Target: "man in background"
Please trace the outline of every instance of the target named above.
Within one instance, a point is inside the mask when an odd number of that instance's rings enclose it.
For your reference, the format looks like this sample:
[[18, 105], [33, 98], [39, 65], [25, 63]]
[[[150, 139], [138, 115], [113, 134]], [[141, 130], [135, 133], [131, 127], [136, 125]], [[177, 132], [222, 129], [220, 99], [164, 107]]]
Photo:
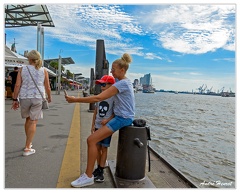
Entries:
[[14, 95], [14, 89], [16, 82], [18, 71], [18, 67], [14, 67], [14, 71], [12, 71], [9, 75], [9, 79], [10, 79], [12, 84], [11, 85], [12, 95], [12, 99]]

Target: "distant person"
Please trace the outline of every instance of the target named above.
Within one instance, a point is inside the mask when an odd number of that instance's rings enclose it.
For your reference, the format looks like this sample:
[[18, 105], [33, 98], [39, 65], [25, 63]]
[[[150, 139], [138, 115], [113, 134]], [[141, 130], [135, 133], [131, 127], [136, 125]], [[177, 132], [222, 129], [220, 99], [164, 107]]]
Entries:
[[5, 78], [5, 100], [8, 96], [8, 92], [6, 91], [9, 89], [6, 89], [10, 87], [11, 89], [11, 78], [9, 75], [8, 78]]
[[132, 124], [134, 118], [135, 112], [135, 104], [133, 86], [131, 80], [126, 77], [126, 73], [132, 60], [129, 54], [125, 53], [121, 58], [116, 60], [112, 63], [112, 67], [111, 72], [114, 78], [119, 80], [109, 88], [98, 95], [88, 97], [84, 97], [76, 98], [73, 96], [65, 96], [66, 100], [70, 103], [74, 103], [78, 102], [83, 103], [93, 103], [105, 100], [113, 96], [114, 96], [114, 118], [109, 121], [106, 125], [104, 125], [91, 135], [87, 138], [88, 150], [88, 154], [87, 167], [85, 173], [83, 174], [77, 179], [70, 184], [74, 187], [81, 187], [88, 186], [94, 184], [94, 178], [93, 173], [95, 162], [98, 156], [97, 143], [102, 140], [112, 135], [116, 131], [124, 127]]
[[13, 99], [14, 93], [14, 88], [15, 86], [18, 73], [18, 67], [14, 67], [14, 71], [10, 72], [9, 77], [10, 81], [11, 79], [11, 85], [12, 97]]
[[[36, 130], [36, 125], [39, 119], [43, 119], [42, 104], [42, 97], [35, 85], [32, 79], [33, 76], [35, 81], [43, 96], [45, 97], [45, 90], [47, 94], [47, 99], [50, 104], [51, 100], [51, 91], [49, 83], [49, 78], [47, 70], [42, 66], [42, 62], [40, 52], [33, 50], [28, 53], [28, 57], [29, 65], [22, 67], [19, 72], [17, 78], [13, 100], [12, 109], [17, 110], [21, 106], [21, 116], [26, 119], [25, 123], [25, 127], [26, 141], [23, 156], [27, 156], [31, 155], [35, 153], [35, 149], [32, 149], [32, 143]], [[30, 72], [32, 76], [31, 78]], [[19, 104], [20, 101], [20, 106]]]
[[[95, 132], [100, 128], [108, 123], [114, 116], [113, 109], [114, 101], [114, 97], [112, 97], [97, 103], [94, 112], [92, 123], [91, 133], [93, 134]], [[94, 176], [94, 180], [97, 182], [104, 182], [104, 171], [105, 165], [107, 158], [108, 147], [110, 147], [111, 137], [112, 136], [110, 136], [97, 143], [98, 153], [97, 161], [98, 167], [94, 170], [93, 174]], [[104, 91], [111, 87], [115, 82], [115, 80], [112, 76], [106, 75], [104, 75], [101, 79], [96, 81], [96, 85], [97, 84], [101, 85], [101, 90]]]

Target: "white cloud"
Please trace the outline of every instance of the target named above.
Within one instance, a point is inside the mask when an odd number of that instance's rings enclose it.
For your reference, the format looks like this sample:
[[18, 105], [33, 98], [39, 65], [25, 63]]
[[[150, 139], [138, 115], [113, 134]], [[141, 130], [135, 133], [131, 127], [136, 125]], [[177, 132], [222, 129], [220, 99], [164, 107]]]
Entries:
[[159, 40], [164, 48], [182, 53], [193, 54], [200, 54], [217, 50], [215, 49], [221, 48], [229, 50], [234, 51], [235, 22], [230, 20], [231, 16], [234, 16], [235, 12], [235, 5], [173, 5], [166, 7], [162, 7], [157, 10], [147, 13], [149, 14], [144, 13], [145, 17], [142, 21], [147, 29], [149, 29], [155, 34], [159, 36], [158, 40]]
[[178, 72], [173, 72], [172, 74], [176, 75], [180, 75], [180, 73]]
[[161, 57], [156, 55], [153, 53], [145, 53], [145, 54], [144, 58], [147, 59], [152, 59], [150, 60], [157, 59], [162, 60], [162, 58]]
[[191, 72], [188, 74], [192, 75], [197, 76], [203, 75], [201, 73], [195, 72]]
[[73, 72], [77, 74], [78, 73], [82, 73], [82, 76], [85, 77], [89, 78], [90, 76], [90, 72], [91, 68], [93, 68], [96, 66], [92, 65], [94, 66], [88, 65], [88, 66], [86, 65], [76, 64], [74, 65], [69, 65], [65, 66], [65, 70], [70, 70], [68, 71]]
[[96, 39], [104, 39], [108, 48], [108, 53], [113, 54], [117, 54], [122, 53], [127, 51], [125, 50], [130, 50], [132, 54], [142, 55], [141, 51], [142, 47], [136, 46], [136, 43], [129, 39], [125, 39], [123, 34], [133, 34], [138, 35], [143, 34], [141, 27], [139, 27], [135, 19], [130, 15], [123, 11], [121, 7], [117, 5], [96, 5], [68, 4], [64, 5], [58, 4], [48, 5], [48, 8], [55, 24], [56, 28], [51, 28], [48, 32], [53, 38], [57, 38], [64, 42], [81, 45], [88, 46], [93, 49], [95, 49], [95, 43]]
[[[157, 41], [159, 46], [171, 50], [186, 54], [200, 54], [212, 51], [221, 48], [235, 52], [235, 22], [228, 18], [234, 18], [235, 10], [235, 5], [162, 5], [151, 6], [147, 5], [138, 5], [135, 11], [132, 10], [128, 13], [124, 6], [111, 4], [109, 5], [99, 4], [101, 5], [81, 4], [48, 4], [48, 9], [56, 27], [52, 28], [45, 28], [45, 36], [57, 39], [67, 43], [86, 46], [95, 49], [96, 39], [104, 39], [108, 49], [108, 53], [118, 55], [128, 51], [135, 55], [143, 56], [147, 59], [162, 59], [155, 53], [145, 51], [144, 43], [135, 41], [129, 35], [137, 36], [138, 35], [142, 36], [146, 34], [152, 36], [153, 40]], [[17, 40], [23, 45], [31, 45], [30, 43], [36, 41], [36, 34], [30, 32], [30, 28], [24, 28], [22, 35], [21, 40]]]
[[[183, 56], [188, 53], [193, 54], [200, 54], [213, 51], [220, 48], [232, 51], [235, 51], [235, 21], [228, 18], [235, 18], [235, 5], [170, 5], [172, 6], [162, 5], [158, 6], [138, 5], [134, 8], [128, 9], [120, 5], [102, 5], [60, 4], [47, 5], [56, 27], [52, 28], [44, 28], [45, 32], [45, 38], [50, 41], [45, 41], [45, 47], [50, 46], [51, 39], [57, 39], [64, 42], [76, 45], [86, 46], [94, 50], [96, 49], [96, 39], [104, 39], [107, 54], [121, 55], [126, 51], [132, 55], [142, 56], [142, 58], [153, 60], [162, 60], [170, 62], [171, 55], [168, 55], [163, 51], [157, 49], [153, 50], [150, 45], [145, 46], [141, 39], [137, 42], [137, 37], [146, 34], [151, 37], [151, 40], [161, 42], [157, 44], [153, 42], [154, 45], [178, 52]], [[179, 78], [184, 74], [192, 75], [191, 77], [203, 78], [201, 74], [196, 74], [197, 69], [193, 68], [179, 66], [165, 65], [167, 64], [155, 65], [151, 64], [151, 68], [147, 65], [132, 64], [140, 67], [133, 70], [139, 72], [149, 71], [157, 73], [168, 73]], [[18, 31], [17, 42], [17, 50], [19, 51], [21, 47], [25, 49], [36, 49], [36, 27], [25, 27], [23, 28], [13, 28], [8, 30]], [[190, 84], [189, 80], [181, 79], [174, 79], [170, 81], [169, 77], [163, 77], [159, 80], [156, 74], [157, 84], [162, 85], [172, 84], [174, 87], [183, 82], [182, 87], [186, 84]], [[77, 64], [69, 67], [72, 72], [84, 72], [84, 76], [89, 77], [91, 67], [85, 65]], [[218, 58], [218, 60], [234, 61], [234, 58]], [[196, 83], [201, 85], [204, 79]], [[56, 50], [56, 55], [58, 55], [59, 49]], [[126, 10], [132, 10], [128, 14]], [[198, 80], [193, 80], [192, 84]], [[131, 39], [134, 35], [135, 39]], [[45, 52], [46, 58], [48, 54]], [[235, 82], [235, 80], [228, 79], [232, 81]]]
[[235, 58], [216, 58], [218, 59], [213, 59], [213, 61], [222, 61], [235, 62]]

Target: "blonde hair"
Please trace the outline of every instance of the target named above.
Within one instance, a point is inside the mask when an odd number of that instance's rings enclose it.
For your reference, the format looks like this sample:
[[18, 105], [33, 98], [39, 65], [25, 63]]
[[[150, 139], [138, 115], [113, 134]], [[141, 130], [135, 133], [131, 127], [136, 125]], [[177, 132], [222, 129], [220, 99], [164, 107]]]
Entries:
[[131, 56], [127, 53], [124, 53], [122, 57], [121, 58], [114, 61], [113, 63], [115, 63], [121, 68], [123, 68], [127, 71], [129, 67], [129, 65], [132, 61], [132, 60]]
[[41, 66], [42, 68], [42, 64], [41, 55], [37, 50], [32, 50], [27, 54], [27, 58], [32, 60], [35, 65], [35, 68], [38, 70]]

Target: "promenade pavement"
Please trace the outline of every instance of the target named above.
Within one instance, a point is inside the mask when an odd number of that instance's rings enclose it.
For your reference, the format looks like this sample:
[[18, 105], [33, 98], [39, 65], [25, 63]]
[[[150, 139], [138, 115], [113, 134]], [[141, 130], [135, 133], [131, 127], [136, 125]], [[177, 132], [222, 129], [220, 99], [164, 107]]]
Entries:
[[[21, 118], [20, 110], [15, 111], [11, 109], [12, 100], [8, 99], [5, 99], [5, 176], [4, 183], [6, 188], [71, 188], [70, 182], [78, 178], [80, 174], [84, 172], [86, 167], [87, 149], [86, 139], [90, 134], [90, 129], [93, 113], [89, 112], [89, 104], [68, 104], [65, 99], [62, 91], [58, 96], [53, 90], [52, 95], [52, 100], [49, 110], [44, 110], [44, 118], [38, 121], [36, 134], [33, 143], [33, 148], [36, 149], [36, 154], [26, 157], [22, 156], [25, 140], [24, 124], [25, 120]], [[109, 169], [105, 168], [105, 182], [101, 183], [96, 183], [88, 188], [114, 188], [113, 183], [110, 176]], [[113, 137], [111, 146], [109, 149], [109, 159], [115, 159], [116, 153], [116, 144], [117, 134]], [[82, 95], [82, 91], [68, 91], [68, 95], [77, 96]]]

